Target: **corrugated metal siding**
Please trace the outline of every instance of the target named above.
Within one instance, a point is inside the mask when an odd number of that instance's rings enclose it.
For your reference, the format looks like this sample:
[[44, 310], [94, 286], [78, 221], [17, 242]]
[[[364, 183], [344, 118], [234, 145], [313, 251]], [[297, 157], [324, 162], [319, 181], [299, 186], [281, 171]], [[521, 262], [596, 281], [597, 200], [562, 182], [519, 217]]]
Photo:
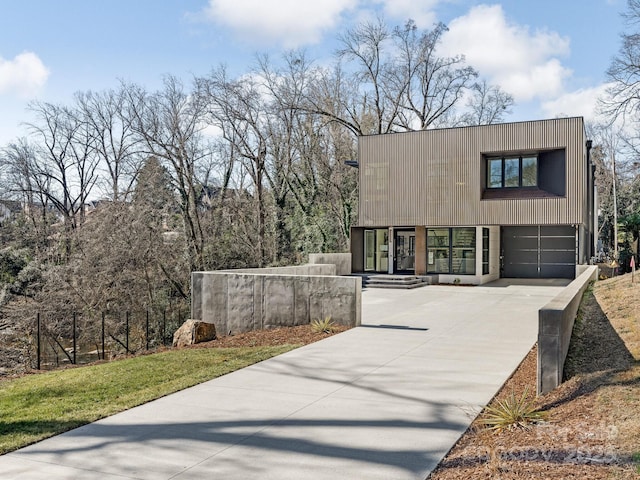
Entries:
[[[413, 132], [361, 137], [359, 144], [360, 183], [359, 226], [394, 226], [517, 225], [580, 224], [585, 222], [586, 157], [583, 118], [564, 118], [549, 120]], [[566, 197], [553, 198], [481, 200], [484, 179], [482, 173], [483, 154], [560, 149], [566, 149]]]

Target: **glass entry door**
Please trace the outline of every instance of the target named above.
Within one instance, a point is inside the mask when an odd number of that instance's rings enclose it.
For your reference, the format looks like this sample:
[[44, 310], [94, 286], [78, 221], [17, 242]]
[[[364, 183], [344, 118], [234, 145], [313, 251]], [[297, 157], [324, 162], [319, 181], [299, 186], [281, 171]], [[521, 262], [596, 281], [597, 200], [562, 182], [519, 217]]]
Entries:
[[395, 230], [395, 247], [394, 268], [394, 272], [399, 273], [407, 273], [415, 271], [415, 230]]
[[384, 273], [388, 272], [388, 229], [372, 229], [364, 231], [364, 240], [365, 246], [364, 250], [365, 262], [365, 271]]

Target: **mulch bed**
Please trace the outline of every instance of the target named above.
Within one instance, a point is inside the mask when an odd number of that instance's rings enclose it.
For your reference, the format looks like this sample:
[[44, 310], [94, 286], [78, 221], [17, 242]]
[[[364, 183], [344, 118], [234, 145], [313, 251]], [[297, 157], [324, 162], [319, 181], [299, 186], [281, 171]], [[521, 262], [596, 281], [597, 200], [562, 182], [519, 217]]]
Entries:
[[272, 329], [252, 331], [233, 335], [223, 336], [213, 341], [201, 343], [188, 348], [221, 348], [244, 347], [269, 346], [286, 345], [284, 344], [304, 345], [318, 341], [340, 332], [346, 331], [349, 327], [338, 325], [334, 325], [332, 333], [314, 332], [310, 325], [299, 325], [301, 326], [270, 328]]

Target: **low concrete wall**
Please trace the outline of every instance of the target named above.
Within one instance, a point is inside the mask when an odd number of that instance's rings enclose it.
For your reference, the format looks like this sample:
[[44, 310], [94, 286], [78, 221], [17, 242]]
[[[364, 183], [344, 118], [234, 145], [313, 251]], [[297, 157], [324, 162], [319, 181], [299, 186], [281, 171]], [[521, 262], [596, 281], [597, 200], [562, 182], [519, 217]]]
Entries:
[[321, 276], [317, 275], [290, 275], [259, 273], [217, 272], [192, 272], [192, 318], [215, 324], [216, 331], [222, 334], [231, 334], [274, 327], [307, 324], [316, 319], [323, 319], [330, 316], [335, 323], [351, 326], [361, 325], [361, 279], [356, 277]]
[[544, 394], [554, 389], [562, 382], [564, 365], [568, 350], [575, 320], [582, 297], [590, 282], [597, 280], [598, 276], [598, 267], [590, 266], [577, 278], [573, 281], [558, 295], [543, 307], [539, 311], [537, 387], [538, 394]]
[[306, 276], [313, 275], [320, 275], [335, 276], [337, 269], [336, 265], [329, 262], [326, 264], [308, 264], [296, 266], [269, 267], [261, 268], [236, 269], [230, 270], [221, 270], [218, 272], [233, 273], [271, 274], [286, 275], [302, 275]]
[[309, 254], [309, 264], [334, 264], [336, 267], [336, 275], [350, 275], [352, 272], [352, 264], [351, 253], [316, 253], [312, 254]]
[[591, 265], [583, 264], [576, 264], [576, 278], [577, 278], [588, 269], [592, 266]]

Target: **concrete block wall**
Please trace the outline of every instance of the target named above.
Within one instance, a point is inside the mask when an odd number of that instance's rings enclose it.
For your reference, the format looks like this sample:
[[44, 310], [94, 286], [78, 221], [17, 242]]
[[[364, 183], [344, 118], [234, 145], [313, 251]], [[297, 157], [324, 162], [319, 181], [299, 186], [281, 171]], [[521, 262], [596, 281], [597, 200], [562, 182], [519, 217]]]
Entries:
[[316, 253], [312, 254], [309, 254], [309, 264], [332, 264], [336, 266], [336, 275], [350, 275], [352, 272], [352, 260], [351, 253]]
[[222, 270], [219, 272], [234, 273], [272, 274], [289, 275], [324, 275], [333, 276], [337, 274], [337, 266], [332, 263], [327, 263], [325, 264], [309, 264], [294, 266], [270, 267], [226, 270]]
[[281, 326], [291, 326], [311, 323], [314, 319], [323, 319], [330, 316], [335, 323], [356, 327], [361, 321], [361, 279], [357, 277], [348, 277], [313, 275], [290, 275], [263, 273], [227, 272], [217, 271], [215, 272], [192, 272], [192, 318], [215, 324], [217, 332], [221, 334], [232, 334]]
[[594, 266], [589, 266], [558, 295], [543, 307], [539, 311], [537, 386], [538, 394], [544, 394], [554, 389], [562, 382], [564, 366], [572, 334], [575, 319], [584, 293], [590, 283], [598, 279], [598, 268]]

